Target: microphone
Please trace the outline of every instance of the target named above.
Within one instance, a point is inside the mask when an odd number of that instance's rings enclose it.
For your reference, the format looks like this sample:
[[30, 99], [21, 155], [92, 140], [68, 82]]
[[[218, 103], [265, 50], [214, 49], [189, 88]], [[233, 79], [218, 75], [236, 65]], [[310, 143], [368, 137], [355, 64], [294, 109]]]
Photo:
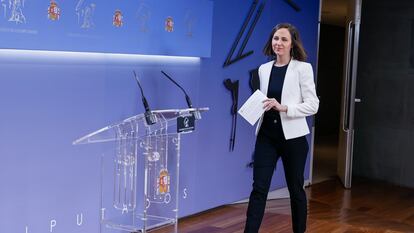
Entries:
[[152, 125], [156, 123], [157, 121], [156, 116], [152, 113], [150, 109], [147, 101], [144, 95], [144, 93], [141, 85], [136, 74], [135, 70], [133, 70], [134, 76], [137, 83], [140, 89], [141, 93], [142, 102], [143, 104], [145, 109], [145, 113], [144, 114], [146, 122], [148, 125]]
[[188, 107], [191, 108], [193, 108], [192, 105], [190, 98], [187, 94], [185, 90], [174, 80], [167, 74], [163, 71], [160, 72], [163, 74], [172, 82], [177, 86], [184, 92]]
[[[192, 103], [190, 98], [184, 89], [174, 80], [167, 74], [163, 71], [160, 72], [165, 76], [172, 82], [182, 90], [182, 91], [185, 95], [186, 100], [188, 107], [189, 108], [193, 108]], [[196, 120], [197, 119], [201, 119], [201, 115], [198, 111], [194, 111], [193, 114]]]

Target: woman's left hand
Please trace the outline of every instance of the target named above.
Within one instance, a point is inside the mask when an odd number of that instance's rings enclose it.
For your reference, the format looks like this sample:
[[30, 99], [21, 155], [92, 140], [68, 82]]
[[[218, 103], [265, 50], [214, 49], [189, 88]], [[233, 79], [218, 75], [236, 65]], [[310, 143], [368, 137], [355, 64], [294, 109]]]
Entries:
[[283, 105], [280, 104], [277, 100], [273, 98], [270, 98], [263, 101], [264, 105], [263, 107], [265, 110], [266, 111], [270, 111], [268, 110], [273, 109], [280, 112], [287, 112], [287, 106]]

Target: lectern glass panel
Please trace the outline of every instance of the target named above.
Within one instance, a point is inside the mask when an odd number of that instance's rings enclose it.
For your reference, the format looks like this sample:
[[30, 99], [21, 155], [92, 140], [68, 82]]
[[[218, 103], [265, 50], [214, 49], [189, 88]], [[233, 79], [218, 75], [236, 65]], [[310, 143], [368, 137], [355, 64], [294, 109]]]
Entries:
[[157, 123], [153, 125], [147, 125], [143, 114], [128, 118], [123, 121], [103, 128], [76, 140], [73, 144], [101, 143], [105, 141], [107, 149], [101, 157], [101, 192], [100, 196], [101, 206], [100, 210], [101, 232], [111, 232], [111, 230], [122, 230], [130, 232], [139, 232], [144, 233], [157, 228], [172, 225], [173, 232], [177, 232], [179, 176], [180, 152], [180, 139], [181, 133], [177, 133], [177, 118], [181, 118], [199, 116], [195, 119], [200, 119], [200, 113], [209, 109], [207, 108], [197, 109], [162, 110], [152, 112], [156, 115]]

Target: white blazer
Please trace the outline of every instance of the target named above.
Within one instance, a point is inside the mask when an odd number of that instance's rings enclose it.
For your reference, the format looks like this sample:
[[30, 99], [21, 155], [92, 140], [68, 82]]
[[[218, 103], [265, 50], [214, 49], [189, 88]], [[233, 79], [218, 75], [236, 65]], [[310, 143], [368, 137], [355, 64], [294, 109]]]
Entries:
[[[319, 100], [317, 97], [315, 87], [313, 72], [311, 64], [292, 59], [288, 65], [283, 85], [281, 97], [281, 104], [289, 107], [287, 112], [280, 112], [281, 122], [285, 138], [288, 139], [296, 138], [301, 136], [309, 134], [309, 128], [306, 121], [306, 117], [314, 114], [317, 112], [319, 105]], [[274, 60], [261, 65], [258, 71], [260, 82], [260, 89], [266, 96], [272, 68], [274, 64]], [[256, 135], [257, 135], [263, 120], [263, 114], [256, 128]]]

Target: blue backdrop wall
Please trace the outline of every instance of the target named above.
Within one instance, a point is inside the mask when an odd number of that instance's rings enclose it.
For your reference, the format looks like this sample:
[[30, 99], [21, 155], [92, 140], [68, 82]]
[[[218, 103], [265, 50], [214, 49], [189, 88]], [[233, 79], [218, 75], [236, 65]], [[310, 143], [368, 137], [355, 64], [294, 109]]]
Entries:
[[212, 2], [208, 0], [200, 0], [196, 1], [184, 0], [167, 1], [163, 0], [131, 0], [104, 2], [97, 2], [93, 0], [61, 1], [51, 1], [38, 2], [32, 1], [1, 1], [2, 15], [0, 22], [0, 34], [2, 38], [2, 48], [72, 51], [151, 54], [162, 55], [172, 55], [209, 57], [210, 53]]
[[[239, 117], [238, 122], [235, 151], [229, 153], [228, 148], [231, 126], [231, 96], [222, 83], [224, 79], [240, 80], [239, 103], [244, 102], [251, 93], [248, 84], [248, 71], [267, 61], [261, 51], [272, 27], [279, 22], [291, 22], [299, 28], [311, 62], [315, 68], [319, 1], [296, 0], [302, 11], [296, 12], [283, 0], [268, 1], [247, 45], [245, 51], [255, 51], [252, 55], [225, 68], [221, 67], [248, 12], [252, 2], [243, 0], [213, 0], [211, 44], [211, 58], [169, 57], [149, 57], [133, 55], [0, 50], [0, 104], [1, 108], [0, 123], [0, 154], [2, 165], [0, 172], [0, 232], [23, 233], [66, 232], [99, 232], [99, 172], [100, 147], [92, 145], [72, 146], [72, 140], [109, 124], [142, 112], [143, 108], [140, 103], [139, 92], [132, 75], [134, 68], [140, 77], [152, 109], [187, 107], [182, 93], [160, 75], [161, 68], [172, 75], [188, 92], [196, 106], [211, 108], [197, 124], [195, 133], [182, 136], [182, 146], [180, 190], [180, 216], [184, 216], [249, 197], [251, 186], [251, 169], [245, 166], [250, 160], [255, 139], [254, 128]], [[280, 163], [273, 180], [272, 189], [285, 186], [283, 173]]]

